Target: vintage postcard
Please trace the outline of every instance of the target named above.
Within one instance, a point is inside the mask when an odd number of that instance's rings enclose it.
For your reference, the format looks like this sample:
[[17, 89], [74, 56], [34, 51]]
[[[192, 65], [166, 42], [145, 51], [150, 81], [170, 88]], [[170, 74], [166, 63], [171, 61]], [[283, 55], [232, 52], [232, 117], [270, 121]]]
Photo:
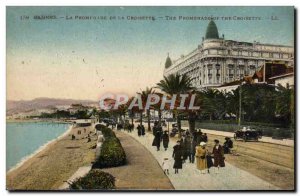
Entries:
[[10, 191], [83, 191], [258, 191], [265, 190], [270, 191], [295, 190], [295, 74], [294, 70], [295, 32], [295, 8], [291, 6], [237, 7], [127, 6], [6, 6], [6, 68], [7, 72], [6, 133], [6, 189]]

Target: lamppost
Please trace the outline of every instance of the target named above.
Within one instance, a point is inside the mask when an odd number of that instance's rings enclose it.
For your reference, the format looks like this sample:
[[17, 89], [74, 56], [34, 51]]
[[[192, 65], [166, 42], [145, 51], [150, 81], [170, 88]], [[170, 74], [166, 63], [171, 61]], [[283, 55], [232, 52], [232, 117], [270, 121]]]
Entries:
[[239, 94], [239, 113], [238, 126], [239, 130], [241, 125], [241, 120], [242, 106], [242, 85], [246, 83], [244, 82], [243, 81], [240, 85]]

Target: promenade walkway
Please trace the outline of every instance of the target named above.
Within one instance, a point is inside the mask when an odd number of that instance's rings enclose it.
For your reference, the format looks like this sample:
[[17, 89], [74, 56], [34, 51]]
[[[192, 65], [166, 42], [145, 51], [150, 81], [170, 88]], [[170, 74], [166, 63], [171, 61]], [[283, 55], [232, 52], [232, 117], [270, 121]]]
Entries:
[[152, 154], [139, 142], [129, 135], [128, 135], [122, 131], [115, 131], [115, 132], [121, 143], [126, 153], [127, 160], [127, 164], [123, 166], [111, 168], [101, 169], [102, 171], [107, 172], [113, 175], [116, 179], [116, 188], [124, 190], [173, 190], [174, 188], [172, 184], [168, 178], [163, 172], [160, 166]]
[[226, 168], [221, 168], [218, 174], [212, 171], [208, 174], [201, 174], [196, 168], [195, 164], [188, 163], [183, 164], [183, 169], [179, 171], [179, 174], [175, 174], [173, 169], [172, 169], [174, 161], [172, 158], [173, 145], [174, 146], [176, 141], [170, 140], [169, 147], [167, 151], [162, 150], [158, 151], [152, 146], [153, 136], [149, 131], [144, 137], [138, 137], [136, 130], [131, 133], [129, 133], [122, 131], [124, 133], [140, 142], [144, 147], [148, 149], [160, 164], [162, 164], [162, 160], [166, 157], [170, 159], [170, 173], [168, 176], [173, 185], [176, 190], [275, 190], [279, 189], [279, 188], [257, 177], [226, 162]]

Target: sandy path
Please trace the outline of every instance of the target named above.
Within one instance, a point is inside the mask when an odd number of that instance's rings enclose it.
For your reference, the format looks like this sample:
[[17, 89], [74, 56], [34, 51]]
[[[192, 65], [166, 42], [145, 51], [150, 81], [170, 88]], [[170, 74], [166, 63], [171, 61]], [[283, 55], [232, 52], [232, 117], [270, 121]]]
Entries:
[[124, 133], [119, 131], [115, 131], [118, 138], [119, 138], [122, 145], [126, 153], [127, 160], [127, 164], [123, 166], [111, 168], [102, 169], [102, 170], [111, 174], [116, 178], [116, 185], [117, 189], [121, 189], [126, 190], [126, 189], [135, 190], [161, 190], [165, 189], [170, 190], [174, 189], [171, 183], [168, 178], [163, 172], [158, 163], [151, 153], [140, 143], [133, 138], [128, 135]]
[[[186, 163], [183, 166], [183, 170], [180, 171], [179, 174], [175, 174], [172, 169], [170, 173], [169, 178], [176, 190], [275, 190], [279, 189], [279, 188], [267, 182], [248, 172], [238, 168], [230, 163], [226, 162], [226, 167], [221, 169], [219, 174], [212, 172], [209, 174], [200, 174], [194, 165], [196, 164]], [[145, 137], [138, 137], [136, 131], [132, 133], [125, 133], [134, 138], [146, 147], [161, 164], [164, 157], [171, 158], [171, 162], [170, 166], [172, 167], [174, 162], [172, 158], [172, 148], [175, 144], [174, 140], [170, 141], [169, 149], [166, 151], [161, 151], [157, 152], [155, 148], [151, 146], [153, 135], [148, 133]]]
[[96, 144], [96, 136], [92, 136], [92, 142], [87, 143], [87, 139], [81, 139], [87, 135], [89, 131], [93, 131], [93, 126], [86, 128], [86, 133], [84, 133], [83, 128], [73, 128], [70, 132], [75, 133], [79, 130], [83, 131], [82, 132], [81, 136], [77, 136], [78, 140], [71, 140], [69, 134], [62, 138], [57, 140], [49, 145], [42, 151], [37, 154], [27, 161], [20, 167], [6, 174], [6, 185], [7, 189], [12, 190], [54, 190], [58, 189], [61, 184], [71, 176], [79, 167], [87, 165], [94, 161], [95, 150], [90, 148]]

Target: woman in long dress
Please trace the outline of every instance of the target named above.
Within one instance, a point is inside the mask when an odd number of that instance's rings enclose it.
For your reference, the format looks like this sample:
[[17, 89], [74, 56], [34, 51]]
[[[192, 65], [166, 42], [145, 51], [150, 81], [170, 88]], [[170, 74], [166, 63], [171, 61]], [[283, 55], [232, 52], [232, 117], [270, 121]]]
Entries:
[[174, 163], [173, 167], [175, 170], [175, 174], [178, 174], [178, 169], [182, 169], [182, 150], [180, 145], [180, 141], [181, 140], [177, 141], [177, 143], [173, 148], [173, 153]]
[[205, 142], [201, 142], [196, 148], [196, 159], [197, 169], [200, 170], [201, 174], [205, 174], [205, 172], [207, 169], [207, 158], [206, 160], [207, 151], [205, 147], [206, 143]]

